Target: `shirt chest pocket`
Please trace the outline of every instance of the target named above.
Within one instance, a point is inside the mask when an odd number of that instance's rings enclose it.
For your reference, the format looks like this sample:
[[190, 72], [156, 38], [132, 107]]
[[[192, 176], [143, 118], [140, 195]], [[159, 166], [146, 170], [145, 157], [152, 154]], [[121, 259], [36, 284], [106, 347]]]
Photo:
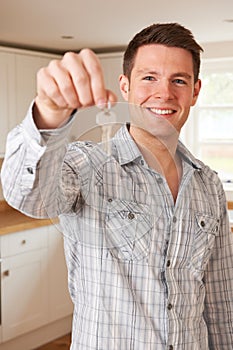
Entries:
[[191, 263], [194, 268], [202, 271], [205, 267], [209, 260], [213, 250], [216, 238], [219, 234], [219, 220], [216, 218], [208, 215], [202, 214], [196, 214], [194, 224], [194, 238], [192, 247], [191, 258]]
[[132, 202], [113, 199], [109, 201], [108, 210], [106, 218], [106, 226], [105, 237], [107, 246], [113, 256], [114, 257], [121, 260], [138, 260], [142, 259], [148, 255], [152, 234], [152, 224], [148, 206]]

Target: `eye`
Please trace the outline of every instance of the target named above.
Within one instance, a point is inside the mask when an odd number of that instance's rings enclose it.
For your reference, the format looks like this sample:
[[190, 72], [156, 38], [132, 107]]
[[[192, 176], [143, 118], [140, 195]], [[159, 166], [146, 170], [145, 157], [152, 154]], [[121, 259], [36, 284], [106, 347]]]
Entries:
[[186, 85], [187, 83], [185, 80], [178, 78], [174, 80], [173, 81], [173, 82], [179, 85]]
[[146, 76], [142, 79], [145, 80], [149, 81], [153, 81], [156, 79], [152, 76]]

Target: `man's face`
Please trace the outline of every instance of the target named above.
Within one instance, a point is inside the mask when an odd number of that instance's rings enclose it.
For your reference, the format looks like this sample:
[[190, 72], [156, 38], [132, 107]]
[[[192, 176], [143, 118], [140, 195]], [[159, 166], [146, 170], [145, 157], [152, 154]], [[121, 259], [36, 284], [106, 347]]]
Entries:
[[191, 53], [184, 49], [156, 44], [141, 46], [136, 55], [134, 65], [131, 74], [130, 81], [124, 74], [120, 78], [120, 86], [122, 94], [125, 100], [131, 104], [144, 107], [140, 122], [143, 128], [152, 133], [163, 122], [172, 127], [179, 133], [189, 114], [190, 109], [196, 102], [200, 89], [200, 80], [194, 84], [193, 62]]

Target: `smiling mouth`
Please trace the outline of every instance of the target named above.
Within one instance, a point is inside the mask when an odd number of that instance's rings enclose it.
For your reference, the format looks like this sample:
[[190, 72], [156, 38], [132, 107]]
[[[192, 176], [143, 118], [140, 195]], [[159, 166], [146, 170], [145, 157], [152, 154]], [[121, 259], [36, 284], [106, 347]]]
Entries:
[[154, 114], [161, 116], [168, 116], [166, 117], [173, 115], [176, 111], [177, 110], [169, 109], [162, 109], [150, 107], [151, 108], [146, 108]]

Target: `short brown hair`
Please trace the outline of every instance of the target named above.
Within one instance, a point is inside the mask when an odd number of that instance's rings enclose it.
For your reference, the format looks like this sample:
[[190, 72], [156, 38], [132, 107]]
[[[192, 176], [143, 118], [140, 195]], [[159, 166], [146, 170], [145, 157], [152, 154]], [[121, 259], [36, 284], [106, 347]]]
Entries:
[[189, 51], [191, 53], [193, 61], [194, 80], [195, 82], [198, 80], [200, 67], [200, 54], [203, 50], [201, 46], [196, 42], [193, 35], [190, 30], [177, 23], [159, 23], [157, 24], [153, 24], [145, 28], [134, 36], [132, 40], [129, 43], [124, 54], [123, 65], [123, 73], [130, 79], [131, 72], [133, 67], [136, 54], [139, 47], [146, 45], [155, 44], [159, 44], [164, 45], [170, 47], [175, 47], [182, 48]]

